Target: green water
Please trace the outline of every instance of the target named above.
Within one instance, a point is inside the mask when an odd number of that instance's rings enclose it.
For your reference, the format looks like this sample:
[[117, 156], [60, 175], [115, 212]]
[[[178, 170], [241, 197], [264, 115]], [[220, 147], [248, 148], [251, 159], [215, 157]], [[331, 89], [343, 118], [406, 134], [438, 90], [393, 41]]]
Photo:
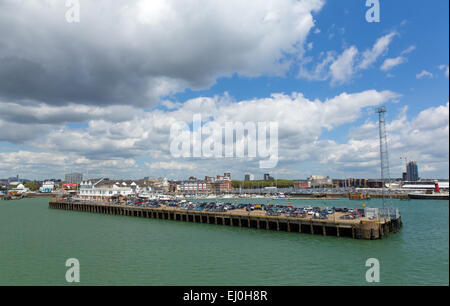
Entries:
[[[367, 269], [364, 264], [368, 258], [378, 258], [381, 268], [381, 285], [449, 285], [449, 201], [394, 201], [394, 206], [401, 209], [404, 225], [401, 232], [383, 240], [369, 241], [312, 235], [180, 222], [94, 214], [48, 209], [48, 198], [14, 201], [0, 201], [0, 285], [66, 285], [65, 276], [66, 270], [65, 263], [68, 258], [78, 258], [81, 268], [81, 285], [297, 285], [370, 285], [364, 280]], [[328, 206], [360, 207], [362, 202], [336, 200], [327, 202]], [[294, 205], [303, 206], [308, 205], [321, 206], [323, 202], [307, 201], [292, 201]], [[381, 205], [380, 200], [370, 200], [369, 205], [376, 208]]]

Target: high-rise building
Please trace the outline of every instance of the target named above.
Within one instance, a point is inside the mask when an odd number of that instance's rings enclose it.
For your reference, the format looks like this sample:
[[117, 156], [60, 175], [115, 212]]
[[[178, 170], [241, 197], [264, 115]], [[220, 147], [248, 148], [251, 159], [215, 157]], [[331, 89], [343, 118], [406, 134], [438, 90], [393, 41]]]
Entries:
[[65, 175], [65, 183], [73, 184], [77, 184], [81, 183], [83, 179], [83, 175], [80, 173], [70, 173]]
[[417, 162], [413, 161], [412, 161], [408, 163], [406, 168], [407, 178], [408, 181], [418, 181], [419, 179], [419, 175]]
[[264, 174], [264, 181], [272, 181], [275, 179], [269, 174]]
[[254, 180], [254, 176], [250, 174], [246, 174], [245, 177], [245, 181], [253, 181]]

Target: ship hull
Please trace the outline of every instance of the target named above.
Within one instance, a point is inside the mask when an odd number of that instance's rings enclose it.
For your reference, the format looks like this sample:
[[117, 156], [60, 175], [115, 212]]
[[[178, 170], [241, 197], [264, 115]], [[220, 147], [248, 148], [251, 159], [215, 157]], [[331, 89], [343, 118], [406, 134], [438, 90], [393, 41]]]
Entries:
[[449, 194], [408, 194], [408, 197], [411, 199], [417, 199], [434, 200], [449, 200]]

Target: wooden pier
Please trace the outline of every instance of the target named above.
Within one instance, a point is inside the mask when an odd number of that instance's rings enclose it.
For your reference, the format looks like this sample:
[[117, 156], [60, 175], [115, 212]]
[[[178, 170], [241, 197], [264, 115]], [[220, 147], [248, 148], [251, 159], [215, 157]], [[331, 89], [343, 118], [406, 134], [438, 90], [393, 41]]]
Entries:
[[331, 219], [327, 220], [307, 218], [300, 218], [281, 216], [270, 216], [260, 213], [240, 211], [218, 212], [196, 211], [184, 210], [172, 207], [152, 208], [105, 204], [92, 202], [67, 202], [63, 200], [51, 200], [48, 208], [75, 211], [103, 214], [135, 217], [199, 223], [252, 228], [268, 230], [283, 231], [297, 233], [317, 234], [325, 236], [348, 237], [355, 239], [363, 239], [372, 240], [381, 239], [387, 237], [392, 233], [398, 232], [402, 226], [401, 217], [394, 220], [390, 219], [370, 220], [366, 218], [351, 220]]

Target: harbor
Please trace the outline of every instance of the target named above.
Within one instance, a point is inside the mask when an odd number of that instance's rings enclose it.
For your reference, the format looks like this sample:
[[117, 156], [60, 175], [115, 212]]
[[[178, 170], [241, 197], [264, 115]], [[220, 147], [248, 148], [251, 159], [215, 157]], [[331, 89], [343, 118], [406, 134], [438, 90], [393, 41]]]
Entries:
[[[354, 239], [347, 237], [322, 236], [319, 230], [313, 234], [261, 229], [159, 219], [152, 219], [57, 209], [48, 209], [51, 197], [38, 197], [12, 201], [0, 201], [0, 229], [3, 234], [1, 260], [8, 263], [0, 267], [0, 283], [6, 285], [66, 285], [64, 277], [66, 270], [64, 263], [70, 257], [79, 258], [85, 273], [81, 276], [83, 285], [144, 286], [170, 285], [177, 286], [245, 286], [249, 284], [260, 286], [364, 285], [361, 281], [367, 270], [365, 263], [366, 258], [378, 258], [383, 260], [382, 285], [448, 285], [448, 202], [419, 200], [401, 201], [393, 198], [393, 206], [400, 208], [404, 225], [399, 232], [381, 240]], [[362, 207], [362, 203], [343, 199], [323, 202], [299, 200], [292, 200], [291, 205], [298, 208], [307, 205], [346, 207]], [[382, 208], [381, 199], [375, 198], [370, 201], [370, 207]], [[272, 200], [273, 205], [286, 203], [280, 200]], [[247, 203], [252, 201], [241, 199], [238, 203]]]
[[401, 216], [398, 210], [393, 210], [381, 215], [381, 209], [364, 209], [360, 211], [339, 211], [335, 209], [327, 213], [325, 218], [322, 211], [310, 213], [308, 208], [296, 214], [297, 209], [291, 206], [288, 211], [284, 211], [278, 206], [275, 214], [268, 214], [269, 210], [259, 210], [243, 209], [238, 206], [227, 211], [210, 211], [203, 209], [192, 210], [188, 208], [182, 209], [179, 205], [160, 202], [146, 206], [140, 203], [136, 205], [111, 204], [88, 201], [70, 201], [60, 198], [53, 198], [49, 204], [49, 208], [100, 214], [126, 216], [144, 218], [207, 224], [253, 228], [265, 230], [283, 231], [293, 233], [300, 233], [315, 234], [324, 236], [345, 237], [356, 239], [374, 240], [386, 238], [392, 233], [398, 232], [402, 226]]

